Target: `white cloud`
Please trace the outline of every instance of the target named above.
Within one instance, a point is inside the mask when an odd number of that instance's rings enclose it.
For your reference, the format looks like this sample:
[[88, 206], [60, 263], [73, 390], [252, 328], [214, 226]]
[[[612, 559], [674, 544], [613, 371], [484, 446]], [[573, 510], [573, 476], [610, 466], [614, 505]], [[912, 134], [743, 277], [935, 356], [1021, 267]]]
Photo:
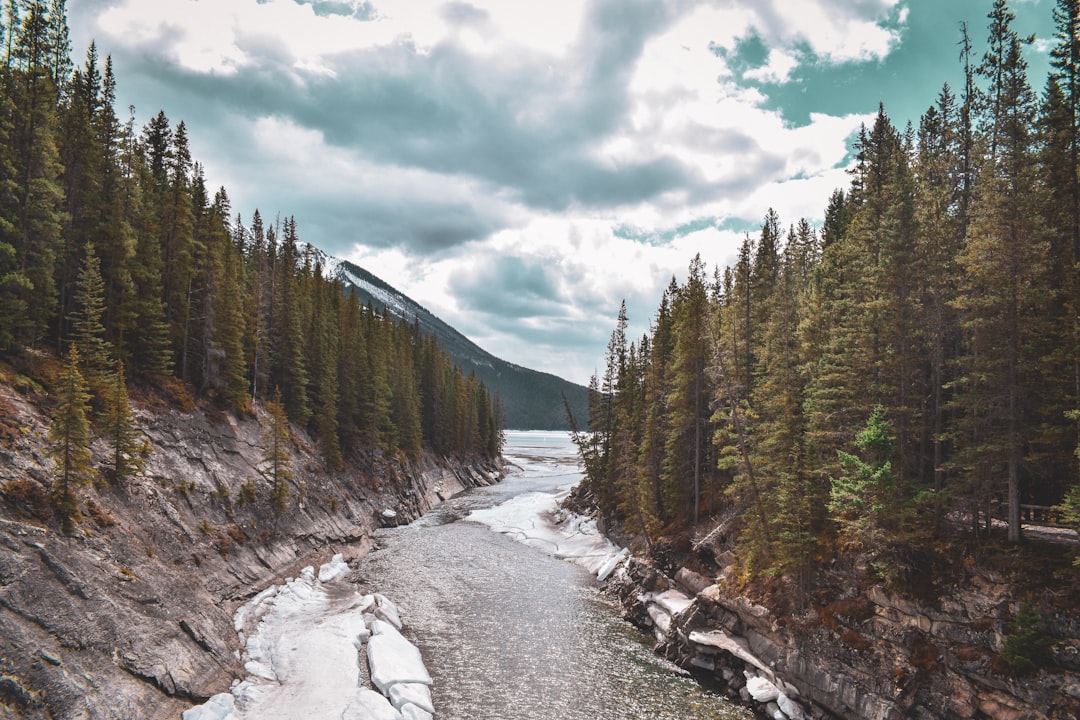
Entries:
[[769, 53], [766, 63], [762, 67], [751, 70], [744, 73], [744, 78], [764, 83], [773, 83], [780, 84], [788, 82], [791, 72], [800, 64], [800, 59], [786, 50], [773, 48]]
[[[847, 151], [846, 140], [866, 117], [813, 115], [805, 126], [793, 128], [758, 89], [742, 86], [717, 48], [730, 50], [752, 35], [768, 49], [764, 64], [742, 75], [762, 83], [788, 83], [801, 62], [878, 61], [895, 47], [907, 12], [898, 0], [722, 0], [668, 4], [681, 14], [667, 25], [642, 22], [621, 35], [599, 25], [585, 0], [536, 3], [517, 0], [374, 0], [374, 18], [318, 13], [312, 4], [288, 0], [101, 0], [110, 6], [92, 19], [104, 52], [126, 47], [134, 58], [152, 57], [185, 75], [184, 93], [205, 92], [204, 112], [220, 120], [209, 128], [192, 124], [193, 147], [214, 147], [207, 174], [225, 176], [237, 210], [296, 213], [302, 238], [354, 261], [389, 281], [503, 358], [584, 382], [601, 355], [620, 300], [629, 301], [633, 334], [641, 336], [671, 275], [683, 278], [690, 258], [698, 252], [709, 266], [729, 264], [743, 235], [709, 226], [678, 234], [671, 230], [708, 218], [760, 218], [771, 205], [787, 223], [820, 216], [829, 192], [848, 183], [840, 164]], [[545, 271], [558, 305], [519, 320], [523, 328], [550, 330], [550, 341], [489, 322], [496, 307], [477, 309], [452, 289], [481, 260], [510, 257]], [[252, 110], [228, 95], [253, 77], [263, 98], [280, 87], [281, 97]], [[614, 187], [605, 193], [559, 173], [578, 160], [582, 169]], [[590, 74], [604, 39], [611, 57], [627, 62], [599, 79]], [[598, 347], [568, 349], [562, 339], [585, 329], [600, 336]], [[615, 233], [627, 225], [670, 240], [648, 244]], [[530, 139], [558, 157], [527, 153]], [[346, 111], [325, 107], [339, 96]], [[619, 181], [651, 188], [637, 193]]]
[[790, 48], [804, 43], [823, 61], [837, 63], [856, 61], [881, 60], [900, 42], [899, 32], [886, 24], [895, 13], [901, 25], [906, 18], [905, 10], [899, 7], [901, 0], [869, 0], [865, 2], [853, 3], [848, 0], [799, 0], [797, 4], [784, 0], [768, 0], [764, 2], [747, 3], [755, 10], [754, 26], [768, 46]]

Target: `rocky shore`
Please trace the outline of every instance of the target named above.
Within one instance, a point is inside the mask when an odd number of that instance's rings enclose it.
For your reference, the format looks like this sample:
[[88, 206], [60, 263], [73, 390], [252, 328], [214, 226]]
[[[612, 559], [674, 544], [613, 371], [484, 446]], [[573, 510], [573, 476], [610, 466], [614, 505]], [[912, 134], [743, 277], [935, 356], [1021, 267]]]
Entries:
[[897, 720], [901, 718], [1035, 720], [1080, 717], [1080, 626], [1075, 615], [1055, 612], [1044, 616], [1047, 635], [1052, 639], [1050, 667], [1019, 678], [1001, 670], [997, 659], [1011, 620], [1018, 614], [1025, 589], [985, 571], [973, 572], [955, 590], [931, 603], [897, 595], [877, 584], [823, 607], [814, 607], [798, 616], [782, 616], [725, 588], [723, 577], [707, 577], [681, 566], [669, 574], [644, 558], [630, 558], [606, 588], [620, 599], [626, 618], [655, 635], [657, 651], [684, 667], [717, 682], [732, 697], [754, 707], [759, 716], [775, 720], [834, 719]]
[[0, 385], [6, 435], [0, 447], [0, 624], [0, 718], [176, 718], [194, 703], [200, 703], [245, 676], [233, 623], [234, 610], [260, 591], [340, 552], [348, 561], [368, 551], [371, 531], [384, 522], [387, 509], [401, 522], [409, 521], [459, 490], [498, 481], [501, 471], [495, 463], [422, 457], [411, 459], [373, 454], [354, 458], [342, 472], [325, 472], [312, 440], [293, 428], [292, 472], [284, 509], [272, 502], [270, 483], [262, 476], [265, 421], [261, 408], [241, 421], [207, 407], [186, 410], [149, 398], [139, 403], [136, 419], [151, 448], [143, 475], [120, 486], [101, 485], [80, 490], [84, 518], [71, 534], [60, 533], [48, 503], [50, 461], [46, 458], [48, 422], [30, 392]]

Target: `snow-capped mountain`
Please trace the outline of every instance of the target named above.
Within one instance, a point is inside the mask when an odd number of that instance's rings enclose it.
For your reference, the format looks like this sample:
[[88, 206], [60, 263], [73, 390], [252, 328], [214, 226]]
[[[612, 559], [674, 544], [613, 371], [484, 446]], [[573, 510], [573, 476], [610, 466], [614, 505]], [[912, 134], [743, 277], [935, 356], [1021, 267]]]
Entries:
[[555, 376], [513, 364], [491, 355], [431, 312], [381, 279], [355, 264], [329, 256], [317, 249], [309, 246], [309, 251], [317, 256], [327, 277], [337, 279], [364, 304], [370, 303], [376, 309], [411, 322], [418, 322], [421, 332], [435, 336], [440, 344], [464, 373], [475, 372], [491, 392], [498, 394], [504, 411], [504, 426], [509, 429], [568, 429], [564, 397], [582, 425], [587, 417], [588, 389]]

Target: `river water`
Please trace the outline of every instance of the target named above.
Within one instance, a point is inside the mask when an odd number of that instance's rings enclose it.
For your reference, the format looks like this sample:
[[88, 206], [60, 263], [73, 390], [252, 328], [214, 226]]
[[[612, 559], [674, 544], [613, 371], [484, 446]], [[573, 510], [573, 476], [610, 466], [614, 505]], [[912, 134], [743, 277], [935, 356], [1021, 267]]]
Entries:
[[504, 455], [518, 467], [498, 486], [467, 491], [408, 526], [377, 532], [378, 548], [359, 563], [362, 585], [390, 596], [402, 612], [407, 634], [420, 649], [434, 682], [432, 693], [437, 717], [452, 720], [589, 720], [723, 718], [750, 718], [746, 711], [715, 694], [651, 652], [651, 641], [618, 617], [618, 609], [600, 593], [594, 577], [583, 568], [466, 519], [471, 512], [537, 493], [556, 494], [581, 479], [574, 448], [566, 433], [508, 432]]

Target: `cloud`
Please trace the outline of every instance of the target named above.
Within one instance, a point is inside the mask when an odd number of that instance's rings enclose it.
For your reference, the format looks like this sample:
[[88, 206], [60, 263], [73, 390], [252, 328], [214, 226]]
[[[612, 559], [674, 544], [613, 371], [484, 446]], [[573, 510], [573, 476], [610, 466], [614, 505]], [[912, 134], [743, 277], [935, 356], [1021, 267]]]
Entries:
[[213, 185], [225, 184], [237, 211], [296, 214], [302, 239], [367, 267], [508, 359], [584, 380], [589, 360], [567, 358], [608, 333], [620, 300], [625, 297], [642, 333], [662, 289], [700, 251], [708, 263], [727, 263], [742, 236], [734, 227], [754, 227], [769, 206], [776, 206], [784, 222], [820, 215], [829, 191], [846, 182], [841, 167], [861, 114], [816, 112], [795, 123], [768, 104], [773, 86], [797, 86], [800, 68], [882, 61], [898, 44], [907, 9], [899, 0], [801, 0], [797, 7], [780, 0], [561, 0], [544, 3], [487, 0], [83, 0], [69, 10], [76, 37], [98, 36], [98, 48], [116, 61], [121, 106], [133, 101], [145, 119], [162, 107], [171, 118], [187, 120], [193, 150]]
[[900, 32], [896, 26], [905, 20], [900, 0], [800, 0], [797, 13], [792, 13], [792, 4], [783, 0], [767, 0], [750, 4], [753, 17], [752, 24], [769, 46], [792, 47], [805, 46], [818, 58], [825, 62], [834, 63], [879, 60], [888, 55], [900, 41]]

